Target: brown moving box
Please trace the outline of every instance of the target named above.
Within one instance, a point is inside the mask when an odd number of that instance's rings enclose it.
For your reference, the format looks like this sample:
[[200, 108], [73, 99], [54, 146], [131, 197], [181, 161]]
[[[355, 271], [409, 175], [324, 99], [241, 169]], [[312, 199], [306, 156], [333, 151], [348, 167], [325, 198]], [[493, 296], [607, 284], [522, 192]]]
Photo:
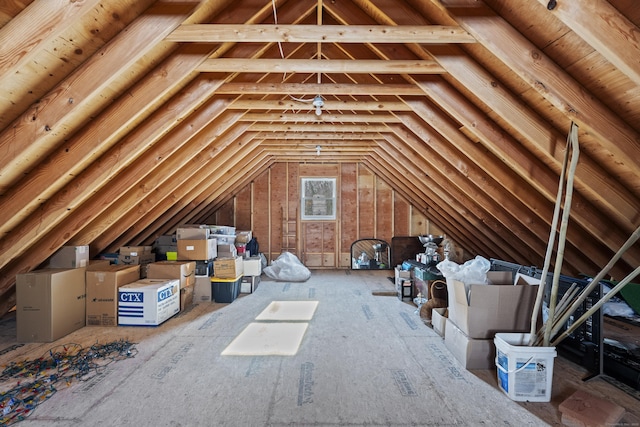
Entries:
[[123, 285], [137, 281], [140, 277], [140, 265], [114, 265], [100, 266], [90, 268], [86, 272], [86, 324], [90, 326], [117, 326], [118, 296], [118, 288]]
[[243, 257], [233, 257], [231, 258], [219, 258], [214, 261], [214, 277], [218, 278], [227, 279], [234, 279], [239, 277], [243, 275]]
[[203, 261], [213, 259], [217, 256], [217, 239], [213, 238], [211, 239], [204, 239], [182, 240], [177, 240], [178, 258], [180, 260], [184, 260]]
[[48, 268], [16, 275], [16, 308], [17, 342], [51, 342], [63, 337], [76, 330], [85, 326], [85, 268], [61, 269]]
[[466, 284], [457, 280], [447, 280], [449, 304], [449, 320], [456, 324], [460, 330], [470, 338], [477, 339], [493, 339], [496, 332], [529, 332], [532, 313], [537, 293], [536, 279], [518, 276], [514, 285], [511, 272], [491, 272], [487, 275], [493, 284]]
[[147, 265], [147, 278], [152, 279], [179, 279], [181, 289], [195, 284], [195, 277], [196, 261], [158, 261]]

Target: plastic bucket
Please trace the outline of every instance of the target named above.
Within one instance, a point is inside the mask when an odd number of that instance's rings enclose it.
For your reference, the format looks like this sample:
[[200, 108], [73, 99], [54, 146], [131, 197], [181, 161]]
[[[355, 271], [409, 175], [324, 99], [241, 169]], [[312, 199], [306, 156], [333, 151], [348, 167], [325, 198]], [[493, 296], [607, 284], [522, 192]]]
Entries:
[[549, 402], [551, 397], [554, 359], [557, 355], [555, 347], [528, 346], [530, 334], [520, 333], [496, 333], [494, 340], [496, 351], [497, 383], [500, 389], [514, 401]]

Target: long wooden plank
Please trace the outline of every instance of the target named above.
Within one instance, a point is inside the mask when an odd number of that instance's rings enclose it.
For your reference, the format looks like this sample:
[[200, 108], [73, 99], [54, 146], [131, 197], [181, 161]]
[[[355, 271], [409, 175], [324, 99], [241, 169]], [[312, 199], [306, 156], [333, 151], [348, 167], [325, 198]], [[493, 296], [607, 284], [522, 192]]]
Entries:
[[398, 119], [394, 115], [388, 114], [354, 114], [350, 113], [338, 114], [324, 113], [318, 116], [313, 113], [246, 113], [240, 120], [244, 121], [259, 122], [298, 123], [296, 122], [311, 123], [397, 123]]
[[[36, 166], [24, 179], [8, 189], [3, 198], [3, 210], [6, 220], [0, 224], [0, 233], [6, 233], [64, 186], [71, 181], [96, 158], [106, 151], [129, 129], [149, 113], [146, 108], [165, 101], [166, 97], [181, 87], [183, 81], [191, 76], [194, 68], [204, 57], [205, 52], [198, 49], [183, 49], [178, 50], [145, 79], [136, 84], [121, 97], [108, 107], [94, 120], [87, 124], [82, 131], [74, 136], [64, 145], [48, 156], [45, 161]], [[205, 79], [200, 83], [210, 82], [217, 86], [221, 81]], [[200, 86], [200, 90], [206, 90], [206, 84]]]
[[[616, 159], [616, 167], [626, 169], [640, 180], [640, 141], [640, 135], [581, 85], [501, 17], [492, 12], [489, 7], [484, 7], [481, 16], [464, 14], [453, 16], [454, 20], [476, 37], [480, 43], [505, 63], [521, 78], [571, 120], [579, 124], [581, 129], [597, 136], [602, 149], [609, 151]], [[441, 2], [437, 0], [437, 4], [447, 5], [449, 0]]]
[[337, 73], [360, 74], [364, 73], [391, 74], [403, 73], [418, 74], [441, 74], [445, 71], [437, 62], [429, 60], [390, 60], [386, 61], [376, 60], [335, 60], [291, 59], [274, 59], [222, 58], [205, 60], [197, 69], [201, 72], [226, 72], [249, 73]]
[[[0, 266], [6, 265], [13, 257], [24, 252], [46, 233], [56, 234], [62, 243], [72, 235], [68, 218], [97, 191], [106, 186], [112, 191], [105, 200], [110, 203], [135, 183], [135, 175], [142, 172], [134, 173], [129, 182], [124, 181], [121, 171], [147, 148], [147, 144], [151, 145], [168, 131], [192, 109], [201, 107], [199, 111], [210, 111], [209, 121], [227, 106], [224, 101], [214, 102], [204, 108], [201, 101], [207, 98], [207, 94], [212, 93], [219, 81], [209, 81], [205, 79], [196, 82], [186, 91], [166, 104], [141, 126], [112, 148], [44, 204], [39, 211], [33, 213], [17, 228], [11, 231], [0, 243]], [[143, 156], [146, 162], [140, 171], [148, 171], [162, 162], [163, 156], [178, 149], [180, 145], [172, 141], [171, 144], [158, 144], [154, 146], [155, 156]], [[98, 215], [105, 205], [95, 202], [84, 213], [84, 222], [92, 215]], [[64, 220], [67, 222], [62, 232], [58, 227], [56, 232], [51, 231]]]
[[166, 37], [166, 41], [180, 42], [216, 43], [225, 42], [256, 42], [261, 43], [272, 42], [317, 43], [417, 43], [424, 44], [439, 43], [475, 43], [475, 39], [459, 27], [432, 25], [428, 26], [342, 25], [279, 25], [258, 24], [246, 25], [224, 24], [191, 24], [178, 27]]
[[[0, 82], [7, 78], [17, 70], [34, 59], [39, 50], [56, 37], [71, 24], [100, 3], [100, 0], [72, 1], [62, 0], [35, 1], [0, 29], [0, 43], [2, 47], [0, 59]], [[37, 22], [37, 26], [32, 25]]]
[[318, 94], [323, 95], [391, 95], [395, 96], [408, 95], [423, 95], [422, 91], [414, 85], [402, 84], [343, 84], [323, 83], [319, 84], [315, 83], [241, 83], [232, 82], [223, 84], [217, 91], [218, 94], [234, 94], [238, 95], [255, 94], [301, 94], [314, 95]]
[[[640, 41], [637, 36], [638, 27], [621, 14], [616, 8], [607, 1], [599, 0], [575, 0], [558, 2], [550, 12], [559, 19], [599, 52], [613, 65], [634, 81], [636, 85], [640, 85]], [[546, 7], [548, 0], [537, 0]]]
[[256, 123], [249, 126], [250, 130], [258, 132], [279, 132], [286, 131], [291, 133], [324, 132], [329, 127], [333, 132], [357, 133], [362, 132], [376, 132], [378, 133], [389, 132], [389, 128], [382, 124], [335, 124], [337, 123], [325, 124], [322, 123], [318, 124], [284, 124]]
[[[329, 99], [324, 102], [323, 110], [330, 112], [347, 111], [370, 111], [374, 112], [393, 111], [410, 111], [411, 109], [404, 102], [394, 101], [383, 101], [379, 102], [371, 101], [340, 101]], [[254, 110], [267, 110], [280, 111], [284, 110], [299, 111], [310, 111], [315, 108], [308, 103], [285, 100], [276, 100], [272, 101], [264, 100], [253, 100], [239, 99], [230, 104], [229, 109]]]
[[118, 70], [125, 70], [146, 54], [174, 28], [186, 18], [195, 5], [191, 2], [183, 3], [181, 7], [172, 6], [167, 14], [168, 5], [163, 2], [158, 6], [154, 6], [149, 9], [111, 42], [90, 58], [35, 106], [16, 120], [0, 134], [0, 158], [4, 159], [0, 167], [0, 193], [4, 193], [8, 187], [32, 165], [50, 152], [60, 140], [64, 139], [69, 131], [67, 123], [80, 116], [84, 117], [94, 111], [95, 95], [105, 89], [118, 75]]

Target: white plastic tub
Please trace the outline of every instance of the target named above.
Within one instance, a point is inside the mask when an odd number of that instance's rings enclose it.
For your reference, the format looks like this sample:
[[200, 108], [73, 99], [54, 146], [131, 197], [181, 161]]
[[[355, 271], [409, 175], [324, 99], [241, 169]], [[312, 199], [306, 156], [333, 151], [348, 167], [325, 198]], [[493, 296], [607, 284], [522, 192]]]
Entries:
[[496, 356], [497, 378], [499, 388], [514, 401], [549, 402], [551, 397], [554, 359], [557, 355], [555, 347], [528, 346], [530, 334], [520, 333], [496, 333], [494, 340], [496, 348]]

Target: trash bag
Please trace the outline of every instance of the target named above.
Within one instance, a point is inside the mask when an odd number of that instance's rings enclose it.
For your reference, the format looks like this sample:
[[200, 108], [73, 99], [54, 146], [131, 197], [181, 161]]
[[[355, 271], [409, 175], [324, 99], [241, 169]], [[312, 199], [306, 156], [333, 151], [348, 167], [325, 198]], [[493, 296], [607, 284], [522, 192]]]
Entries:
[[478, 255], [473, 259], [468, 261], [461, 265], [449, 260], [444, 260], [437, 264], [436, 266], [445, 278], [450, 279], [458, 280], [464, 283], [487, 283], [487, 273], [490, 269], [491, 265], [490, 261], [483, 257]]
[[293, 254], [289, 252], [283, 252], [277, 259], [273, 261], [271, 265], [264, 268], [263, 272], [270, 278], [280, 281], [303, 282], [309, 279], [311, 275], [310, 270], [300, 262], [298, 258]]

